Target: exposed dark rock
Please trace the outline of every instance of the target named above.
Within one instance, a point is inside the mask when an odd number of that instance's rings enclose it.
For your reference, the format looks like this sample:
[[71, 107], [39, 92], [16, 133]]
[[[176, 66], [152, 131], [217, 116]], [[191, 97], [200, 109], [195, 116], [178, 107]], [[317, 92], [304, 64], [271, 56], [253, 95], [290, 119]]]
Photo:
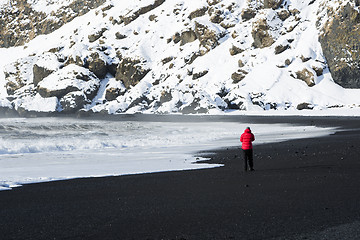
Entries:
[[301, 80], [303, 81], [310, 87], [314, 86], [315, 84], [314, 74], [310, 71], [307, 69], [305, 68], [301, 71], [297, 71], [296, 74], [296, 78]]
[[278, 12], [278, 17], [283, 21], [284, 21], [288, 18], [290, 17], [291, 13], [287, 10], [280, 10], [282, 11]]
[[151, 69], [144, 69], [141, 65], [139, 60], [128, 58], [123, 58], [119, 65], [118, 65], [115, 78], [123, 82], [124, 86], [128, 89], [132, 86], [134, 86], [141, 81], [150, 70]]
[[101, 79], [105, 77], [108, 71], [107, 65], [105, 61], [101, 58], [98, 52], [93, 52], [87, 60], [87, 62], [89, 70], [93, 72], [97, 77]]
[[243, 72], [235, 72], [231, 75], [231, 79], [232, 79], [234, 84], [238, 83], [245, 78], [246, 74]]
[[173, 60], [175, 58], [171, 56], [172, 57], [169, 57], [162, 59], [162, 62], [164, 65], [169, 62]]
[[127, 36], [122, 34], [119, 32], [115, 33], [115, 35], [116, 39], [121, 40], [121, 39], [125, 39]]
[[245, 66], [245, 65], [242, 60], [238, 60], [238, 67], [240, 67], [240, 68]]
[[128, 107], [128, 109], [132, 108], [136, 106], [140, 106], [142, 110], [144, 110], [148, 109], [148, 107], [151, 103], [153, 101], [149, 100], [146, 96], [142, 96], [138, 98], [137, 98], [133, 101], [131, 103]]
[[114, 100], [123, 93], [120, 88], [111, 87], [106, 89], [105, 98], [108, 101], [112, 101]]
[[67, 66], [73, 64], [78, 65], [76, 66], [84, 67], [85, 65], [85, 63], [83, 59], [78, 56], [77, 57], [76, 55], [74, 60], [73, 56], [70, 56], [66, 61], [64, 65]]
[[332, 76], [335, 82], [346, 88], [360, 88], [360, 46], [359, 42], [360, 30], [360, 13], [348, 3], [346, 6], [342, 7], [336, 12], [329, 12], [329, 19], [322, 31], [323, 33], [319, 39]]
[[242, 11], [241, 15], [242, 19], [246, 21], [247, 21], [255, 17], [256, 15], [256, 10], [251, 8], [246, 8]]
[[317, 67], [313, 66], [312, 68], [316, 73], [317, 76], [319, 76], [323, 75], [323, 70], [325, 69], [321, 67]]
[[180, 44], [181, 46], [194, 41], [198, 38], [197, 37], [196, 33], [192, 30], [190, 28], [190, 30], [182, 32], [180, 38]]
[[161, 94], [160, 98], [160, 102], [161, 104], [165, 102], [168, 102], [172, 100], [172, 96], [171, 92], [163, 91]]
[[116, 72], [118, 64], [116, 63], [112, 63], [108, 65], [107, 66], [108, 72], [113, 76], [117, 75], [116, 74]]
[[286, 65], [290, 65], [292, 62], [292, 60], [288, 59], [286, 59], [285, 62]]
[[212, 6], [217, 4], [222, 1], [220, 0], [207, 0], [207, 4], [208, 2], [209, 6]]
[[107, 30], [106, 28], [102, 28], [102, 29], [88, 36], [89, 41], [90, 43], [94, 42], [103, 36], [103, 33]]
[[[71, 92], [81, 91], [89, 98], [94, 97], [97, 92], [100, 85], [100, 82], [96, 76], [87, 70], [83, 68], [79, 67], [74, 67], [73, 64], [50, 75], [42, 81], [38, 83], [37, 90], [41, 97], [47, 98], [50, 97], [58, 97], [59, 99]], [[57, 81], [57, 84], [51, 84], [54, 80]], [[92, 81], [85, 85], [84, 82], [89, 82], [87, 81]]]
[[275, 9], [279, 8], [283, 1], [284, 0], [265, 0], [263, 1], [264, 3], [264, 7], [266, 8], [270, 8]]
[[28, 76], [32, 70], [32, 65], [27, 63], [35, 62], [35, 57], [28, 57], [23, 59], [19, 59], [15, 62], [7, 66], [6, 65], [4, 69], [5, 81], [6, 79], [5, 87], [8, 94], [8, 95], [12, 95], [18, 90], [28, 84], [32, 84], [32, 79], [29, 79]]
[[79, 91], [80, 90], [76, 87], [71, 85], [63, 88], [57, 89], [49, 89], [44, 87], [38, 86], [37, 90], [41, 97], [45, 98], [57, 96], [55, 97], [61, 97], [65, 95], [70, 92], [77, 91]]
[[35, 86], [37, 86], [39, 82], [45, 78], [46, 77], [50, 75], [53, 71], [53, 70], [46, 69], [45, 67], [41, 67], [36, 64], [34, 64], [33, 69], [33, 82]]
[[290, 45], [286, 44], [288, 45], [279, 45], [275, 47], [275, 54], [279, 54], [290, 48]]
[[172, 37], [172, 41], [173, 40], [175, 44], [181, 41], [181, 37], [180, 33], [176, 32]]
[[127, 25], [138, 18], [140, 16], [149, 12], [163, 4], [166, 1], [164, 0], [155, 0], [155, 2], [154, 3], [147, 6], [141, 8], [136, 11], [129, 16], [122, 16], [120, 17], [123, 22]]
[[302, 55], [301, 54], [300, 59], [303, 61], [301, 62], [306, 62], [310, 60], [312, 58], [310, 57], [306, 57]]
[[200, 100], [199, 98], [195, 98], [191, 104], [185, 107], [180, 110], [183, 114], [192, 114], [207, 113], [208, 111], [208, 109], [206, 109], [200, 106]]
[[198, 17], [204, 16], [208, 9], [209, 8], [205, 6], [192, 12], [191, 11], [190, 15], [187, 17], [191, 20]]
[[207, 51], [209, 51], [219, 45], [219, 44], [218, 40], [224, 36], [226, 34], [222, 33], [219, 34], [212, 30], [208, 28], [208, 26], [195, 22], [195, 31], [197, 38], [200, 42], [201, 45], [207, 49]]
[[65, 24], [71, 21], [75, 18], [82, 15], [99, 6], [105, 2], [105, 0], [90, 0], [86, 1], [80, 0], [75, 0], [67, 6], [61, 8], [55, 12], [47, 15], [42, 12], [38, 12], [31, 8], [31, 5], [25, 0], [18, 0], [16, 1], [11, 1], [12, 7], [0, 9], [0, 26], [5, 26], [0, 28], [0, 47], [4, 47], [6, 48], [16, 46], [20, 46], [39, 35], [48, 34], [58, 29]]
[[187, 64], [192, 64], [196, 59], [197, 58], [203, 55], [201, 52], [195, 52], [189, 55], [189, 56], [184, 59], [184, 62]]
[[236, 46], [232, 45], [232, 46], [229, 50], [231, 56], [233, 56], [243, 52], [244, 50]]
[[269, 33], [269, 31], [268, 33], [269, 27], [266, 19], [260, 19], [254, 23], [252, 31], [252, 35], [254, 40], [253, 45], [256, 48], [263, 48], [271, 46], [275, 41]]
[[153, 14], [149, 16], [149, 20], [151, 21], [155, 21], [157, 17], [157, 16]]
[[76, 92], [71, 92], [67, 94], [59, 100], [62, 110], [64, 113], [74, 113], [84, 107], [85, 105], [90, 103], [91, 101], [88, 100], [82, 91], [78, 91]]
[[302, 110], [307, 109], [311, 110], [315, 107], [311, 104], [309, 103], [301, 103], [297, 105], [297, 110]]
[[200, 78], [204, 76], [208, 73], [208, 70], [203, 71], [198, 73], [195, 73], [192, 75], [192, 79], [195, 80]]
[[210, 20], [211, 22], [219, 24], [220, 23], [224, 20], [225, 16], [224, 16], [222, 11], [220, 10], [216, 10], [212, 16], [211, 15]]

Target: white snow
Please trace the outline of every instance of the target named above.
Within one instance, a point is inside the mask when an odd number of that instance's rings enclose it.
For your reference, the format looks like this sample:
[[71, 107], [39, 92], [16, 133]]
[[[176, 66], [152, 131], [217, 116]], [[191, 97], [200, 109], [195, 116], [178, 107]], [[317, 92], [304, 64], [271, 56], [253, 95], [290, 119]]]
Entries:
[[40, 118], [36, 119], [0, 119], [0, 190], [10, 189], [24, 184], [76, 178], [123, 175], [220, 167], [220, 164], [195, 164], [197, 160], [206, 160], [193, 155], [200, 151], [240, 145], [239, 136], [247, 126], [251, 126], [256, 138], [255, 144], [299, 138], [321, 136], [333, 133], [336, 129], [324, 128], [316, 128], [312, 126], [294, 126], [282, 124], [273, 124], [269, 125], [245, 123], [223, 122], [149, 122], [127, 121], [102, 121], [58, 118]]

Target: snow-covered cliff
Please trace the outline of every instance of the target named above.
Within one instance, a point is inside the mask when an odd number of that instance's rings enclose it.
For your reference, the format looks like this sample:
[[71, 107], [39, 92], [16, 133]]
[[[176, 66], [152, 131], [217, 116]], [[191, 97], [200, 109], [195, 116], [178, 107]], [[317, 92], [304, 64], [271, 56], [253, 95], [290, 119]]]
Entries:
[[267, 110], [347, 108], [360, 108], [359, 51], [360, 17], [358, 0], [335, 1], [323, 0], [188, 0], [83, 1], [61, 0], [57, 1], [16, 1], [2, 0], [0, 3], [3, 27], [0, 42], [0, 106], [12, 108], [20, 112], [28, 111], [63, 112], [89, 111], [108, 113], [175, 113], [217, 113], [230, 110]]

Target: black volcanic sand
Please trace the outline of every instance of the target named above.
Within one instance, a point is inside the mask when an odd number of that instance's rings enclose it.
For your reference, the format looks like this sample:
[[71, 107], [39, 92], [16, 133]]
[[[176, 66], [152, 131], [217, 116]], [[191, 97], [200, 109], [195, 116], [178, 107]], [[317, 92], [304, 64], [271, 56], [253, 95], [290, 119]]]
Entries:
[[[245, 121], [255, 123], [288, 123], [340, 127], [342, 130], [331, 136], [259, 145], [255, 145], [255, 172], [244, 172], [239, 148], [220, 149], [215, 154], [199, 153], [212, 158], [209, 162], [226, 164], [224, 167], [211, 169], [99, 178], [91, 178], [26, 185], [12, 190], [0, 192], [0, 239], [150, 239], [360, 239], [360, 129], [359, 118], [313, 117], [214, 117], [211, 121]], [[195, 117], [184, 118], [180, 117], [180, 121], [199, 119]]]

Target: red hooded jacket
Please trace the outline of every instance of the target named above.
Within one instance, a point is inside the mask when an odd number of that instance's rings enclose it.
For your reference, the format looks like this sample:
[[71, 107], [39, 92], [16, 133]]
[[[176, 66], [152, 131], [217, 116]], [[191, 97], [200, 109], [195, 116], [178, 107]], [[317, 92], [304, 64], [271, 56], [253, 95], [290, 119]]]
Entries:
[[245, 129], [244, 133], [241, 135], [240, 140], [242, 143], [242, 149], [244, 150], [248, 150], [253, 148], [252, 145], [252, 141], [256, 140], [255, 139], [254, 135], [252, 134], [250, 129]]

